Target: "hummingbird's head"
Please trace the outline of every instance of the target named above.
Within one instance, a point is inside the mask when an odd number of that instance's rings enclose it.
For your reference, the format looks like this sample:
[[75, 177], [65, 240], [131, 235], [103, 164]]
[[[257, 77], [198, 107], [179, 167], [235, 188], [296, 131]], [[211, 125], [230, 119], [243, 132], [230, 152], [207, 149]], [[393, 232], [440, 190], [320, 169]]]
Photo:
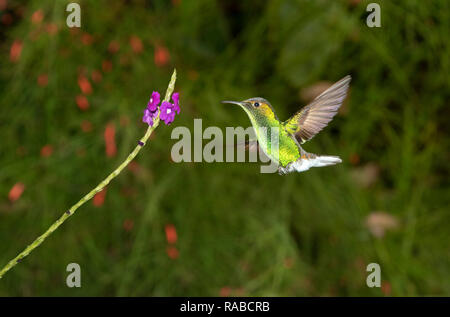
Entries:
[[259, 97], [256, 97], [248, 99], [239, 102], [235, 101], [222, 101], [222, 103], [236, 104], [242, 107], [246, 111], [249, 116], [254, 117], [272, 117], [276, 118], [274, 112], [270, 103], [266, 99]]

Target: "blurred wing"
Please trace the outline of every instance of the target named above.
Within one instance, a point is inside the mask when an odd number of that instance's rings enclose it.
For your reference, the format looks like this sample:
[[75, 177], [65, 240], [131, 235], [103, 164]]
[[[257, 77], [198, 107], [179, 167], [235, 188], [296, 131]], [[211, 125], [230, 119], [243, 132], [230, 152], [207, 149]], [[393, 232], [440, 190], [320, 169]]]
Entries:
[[303, 108], [286, 121], [283, 124], [286, 130], [295, 136], [298, 142], [302, 144], [312, 138], [326, 126], [333, 119], [346, 96], [351, 78], [349, 74], [338, 82], [337, 82], [317, 97], [309, 104]]
[[231, 147], [230, 146], [237, 148], [244, 148], [245, 152], [246, 151], [248, 150], [249, 152], [253, 151], [257, 151], [259, 147], [258, 142], [257, 140], [246, 140], [245, 142], [237, 143], [238, 144], [227, 145], [227, 147]]

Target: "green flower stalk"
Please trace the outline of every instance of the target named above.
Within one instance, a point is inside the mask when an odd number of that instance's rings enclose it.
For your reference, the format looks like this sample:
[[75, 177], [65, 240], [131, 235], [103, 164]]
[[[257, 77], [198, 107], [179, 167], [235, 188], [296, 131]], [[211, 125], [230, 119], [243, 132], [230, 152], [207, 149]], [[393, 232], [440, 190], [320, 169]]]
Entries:
[[[0, 272], [0, 279], [11, 269], [15, 266], [35, 249], [70, 217], [77, 211], [77, 209], [88, 201], [97, 193], [103, 190], [113, 179], [119, 175], [122, 171], [137, 155], [153, 132], [158, 126], [160, 122], [160, 116], [166, 124], [170, 124], [173, 120], [173, 116], [168, 119], [166, 118], [171, 112], [167, 109], [175, 107], [179, 113], [178, 102], [179, 95], [177, 93], [173, 95], [174, 105], [170, 104], [169, 101], [173, 93], [176, 80], [176, 70], [174, 70], [163, 101], [162, 105], [158, 108], [157, 104], [155, 105], [152, 98], [148, 104], [152, 103], [153, 112], [151, 123], [146, 116], [145, 112], [143, 121], [149, 124], [148, 128], [145, 134], [138, 142], [138, 144], [123, 162], [111, 173], [93, 189], [68, 210], [57, 220], [40, 236], [29, 245], [19, 254], [2, 268]], [[158, 104], [159, 102], [159, 92], [158, 94]]]

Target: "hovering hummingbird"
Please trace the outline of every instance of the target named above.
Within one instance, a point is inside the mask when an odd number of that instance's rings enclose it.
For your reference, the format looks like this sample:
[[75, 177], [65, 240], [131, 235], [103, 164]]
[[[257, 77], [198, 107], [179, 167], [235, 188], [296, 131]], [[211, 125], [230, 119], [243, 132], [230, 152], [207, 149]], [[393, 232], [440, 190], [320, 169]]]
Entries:
[[[287, 174], [295, 171], [302, 172], [307, 170], [312, 167], [319, 167], [337, 164], [342, 162], [340, 158], [336, 156], [325, 156], [308, 153], [300, 145], [313, 138], [318, 133], [333, 119], [346, 96], [350, 81], [352, 76], [348, 75], [337, 82], [317, 97], [309, 104], [296, 113], [290, 118], [282, 123], [277, 117], [270, 103], [266, 99], [258, 97], [248, 99], [240, 102], [232, 101], [222, 101], [222, 103], [236, 104], [242, 107], [249, 117], [256, 134], [258, 144], [262, 149], [266, 155], [279, 165], [278, 170], [278, 174]], [[278, 132], [278, 148], [276, 154], [272, 149], [272, 140], [270, 132], [273, 128], [277, 128]], [[267, 131], [270, 133], [263, 133], [260, 131]]]

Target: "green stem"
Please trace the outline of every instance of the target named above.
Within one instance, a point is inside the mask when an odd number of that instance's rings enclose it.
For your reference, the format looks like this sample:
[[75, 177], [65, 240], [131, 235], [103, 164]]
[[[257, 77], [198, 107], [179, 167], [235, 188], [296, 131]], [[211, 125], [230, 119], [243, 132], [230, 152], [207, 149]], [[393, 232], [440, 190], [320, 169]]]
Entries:
[[[138, 144], [132, 152], [128, 156], [125, 161], [121, 164], [91, 191], [82, 198], [68, 210], [55, 222], [47, 229], [47, 231], [37, 238], [5, 266], [0, 270], [0, 280], [3, 276], [3, 275], [16, 265], [32, 251], [36, 248], [61, 225], [71, 216], [75, 213], [77, 209], [93, 197], [97, 193], [104, 189], [109, 183], [112, 180], [119, 175], [124, 168], [134, 159], [150, 136], [154, 130], [158, 127], [160, 120], [158, 115], [154, 122], [153, 126], [149, 126], [144, 136], [140, 140]], [[169, 101], [171, 95], [174, 89], [176, 78], [176, 70], [174, 70], [165, 96], [164, 101]]]

